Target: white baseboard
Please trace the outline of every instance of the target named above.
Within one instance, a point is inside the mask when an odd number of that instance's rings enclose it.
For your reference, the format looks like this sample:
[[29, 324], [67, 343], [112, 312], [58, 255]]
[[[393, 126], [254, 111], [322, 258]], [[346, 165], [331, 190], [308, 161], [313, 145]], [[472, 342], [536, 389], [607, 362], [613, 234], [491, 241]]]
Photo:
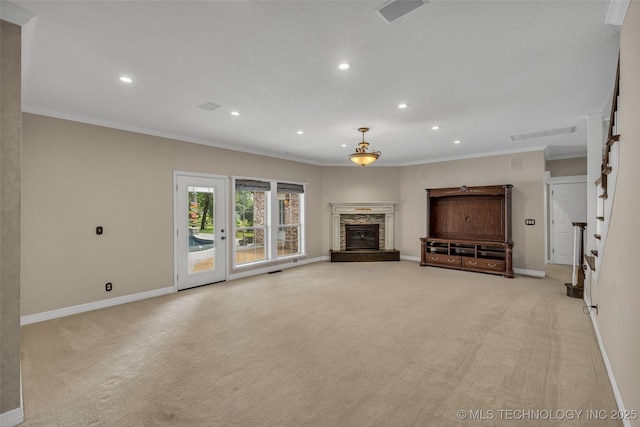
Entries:
[[421, 258], [419, 256], [415, 257], [417, 256], [400, 255], [400, 259], [402, 260], [411, 261], [421, 262]]
[[520, 274], [525, 276], [529, 276], [538, 278], [542, 278], [546, 277], [546, 273], [543, 271], [532, 270], [524, 269], [514, 268], [514, 273]]
[[[170, 294], [176, 292], [175, 286], [171, 286], [150, 291], [129, 295], [63, 308], [21, 317], [21, 325], [25, 325], [67, 316], [80, 313], [109, 307], [154, 297]], [[227, 278], [227, 280], [237, 279], [254, 275], [266, 273], [277, 270], [289, 268], [311, 263], [322, 261], [322, 256], [316, 258], [306, 259], [296, 262], [292, 262], [234, 274], [230, 274]]]
[[[600, 334], [595, 312], [592, 308], [590, 315], [597, 340], [606, 370], [618, 409], [622, 414], [626, 413], [624, 403], [616, 380]], [[623, 427], [631, 427], [632, 425], [629, 419], [623, 419]], [[591, 306], [591, 302], [585, 291], [584, 300], [587, 306], [587, 307]]]
[[92, 302], [35, 314], [23, 316], [21, 318], [21, 325], [25, 325], [67, 316], [85, 312], [109, 307], [149, 298], [170, 294], [175, 292], [175, 288], [171, 286], [150, 291], [144, 292]]
[[4, 413], [0, 413], [0, 427], [13, 427], [18, 425], [24, 422], [24, 413], [23, 408], [21, 405], [20, 407], [10, 411]]
[[315, 258], [303, 259], [296, 262], [291, 262], [280, 264], [270, 265], [270, 266], [258, 269], [254, 269], [236, 273], [230, 273], [227, 278], [227, 280], [234, 280], [252, 276], [260, 274], [263, 274], [279, 270], [286, 269], [316, 262], [325, 261], [324, 257], [317, 257]]

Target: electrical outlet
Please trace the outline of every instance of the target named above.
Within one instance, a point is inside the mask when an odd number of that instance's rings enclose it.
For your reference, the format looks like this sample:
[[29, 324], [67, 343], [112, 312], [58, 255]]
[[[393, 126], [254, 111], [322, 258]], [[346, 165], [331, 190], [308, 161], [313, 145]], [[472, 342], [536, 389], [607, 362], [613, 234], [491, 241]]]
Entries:
[[535, 219], [525, 219], [525, 224], [528, 225], [535, 225]]
[[98, 235], [102, 235], [103, 233], [103, 227], [101, 226], [97, 226], [96, 229], [96, 234]]
[[113, 287], [112, 283], [108, 282], [110, 283], [106, 283], [105, 287], [105, 291], [110, 292], [113, 288]]

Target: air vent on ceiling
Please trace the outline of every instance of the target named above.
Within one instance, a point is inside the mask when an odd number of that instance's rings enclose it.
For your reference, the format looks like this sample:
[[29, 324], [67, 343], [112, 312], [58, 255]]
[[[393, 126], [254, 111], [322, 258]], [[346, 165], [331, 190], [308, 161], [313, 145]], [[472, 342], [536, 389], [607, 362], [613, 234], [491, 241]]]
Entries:
[[513, 135], [510, 137], [512, 141], [518, 141], [539, 138], [550, 136], [554, 136], [559, 135], [572, 133], [576, 132], [576, 126], [571, 126], [573, 127], [559, 128], [534, 132], [530, 133], [517, 135]]
[[211, 111], [213, 111], [219, 108], [220, 108], [220, 106], [212, 103], [211, 102], [207, 102], [197, 106], [200, 108], [204, 110]]
[[390, 23], [407, 14], [416, 9], [424, 4], [424, 0], [393, 0], [386, 3], [377, 10], [378, 13], [389, 23]]

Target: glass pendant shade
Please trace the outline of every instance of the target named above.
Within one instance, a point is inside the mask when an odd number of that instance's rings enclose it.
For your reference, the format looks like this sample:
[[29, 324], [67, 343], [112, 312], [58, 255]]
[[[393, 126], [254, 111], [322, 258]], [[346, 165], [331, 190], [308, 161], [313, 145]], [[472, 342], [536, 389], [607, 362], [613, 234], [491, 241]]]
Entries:
[[368, 131], [368, 128], [359, 128], [358, 131], [362, 133], [363, 137], [362, 142], [359, 143], [358, 146], [353, 154], [349, 155], [349, 157], [353, 163], [363, 166], [369, 165], [376, 161], [380, 157], [381, 153], [380, 151], [376, 151], [368, 152], [367, 149], [370, 144], [364, 141], [364, 133]]

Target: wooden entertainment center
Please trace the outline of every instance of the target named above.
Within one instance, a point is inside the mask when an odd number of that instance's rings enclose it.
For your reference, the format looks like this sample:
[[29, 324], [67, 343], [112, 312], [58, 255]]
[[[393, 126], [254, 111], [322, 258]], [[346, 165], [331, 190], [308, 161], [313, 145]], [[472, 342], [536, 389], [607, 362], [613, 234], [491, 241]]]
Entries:
[[504, 277], [513, 278], [512, 255], [513, 244], [511, 236], [511, 200], [512, 184], [503, 185], [449, 188], [426, 189], [427, 237], [420, 238], [421, 246], [421, 266], [433, 266], [504, 275]]

